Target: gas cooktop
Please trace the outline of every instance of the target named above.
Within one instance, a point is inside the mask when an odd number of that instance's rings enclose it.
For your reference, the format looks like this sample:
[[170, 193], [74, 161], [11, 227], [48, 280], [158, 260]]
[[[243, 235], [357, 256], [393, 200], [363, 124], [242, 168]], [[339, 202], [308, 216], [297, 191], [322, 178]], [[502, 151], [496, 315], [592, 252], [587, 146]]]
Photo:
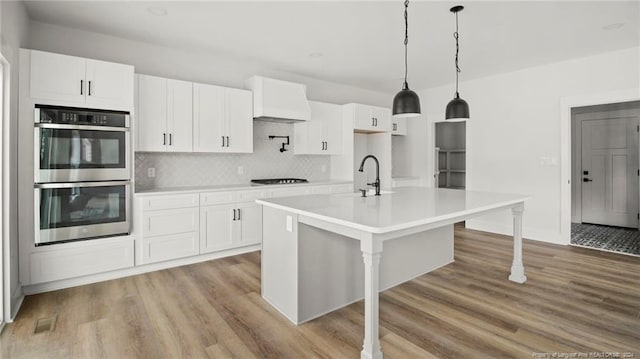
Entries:
[[282, 184], [288, 184], [303, 183], [307, 183], [309, 182], [305, 179], [293, 178], [275, 178], [273, 179], [255, 179], [251, 180], [252, 185], [253, 184], [265, 185]]

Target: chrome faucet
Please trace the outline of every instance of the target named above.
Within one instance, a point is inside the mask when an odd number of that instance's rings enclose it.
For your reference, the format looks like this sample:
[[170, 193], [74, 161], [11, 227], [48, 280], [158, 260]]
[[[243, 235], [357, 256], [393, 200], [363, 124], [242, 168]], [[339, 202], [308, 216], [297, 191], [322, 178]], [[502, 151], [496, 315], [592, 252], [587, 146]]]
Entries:
[[376, 178], [374, 182], [372, 183], [367, 183], [367, 185], [373, 186], [375, 189], [375, 194], [376, 196], [380, 196], [380, 187], [379, 166], [379, 162], [377, 158], [372, 155], [368, 155], [363, 158], [360, 167], [358, 171], [363, 173], [364, 169], [364, 165], [366, 161], [368, 158], [372, 158], [375, 162], [376, 168]]

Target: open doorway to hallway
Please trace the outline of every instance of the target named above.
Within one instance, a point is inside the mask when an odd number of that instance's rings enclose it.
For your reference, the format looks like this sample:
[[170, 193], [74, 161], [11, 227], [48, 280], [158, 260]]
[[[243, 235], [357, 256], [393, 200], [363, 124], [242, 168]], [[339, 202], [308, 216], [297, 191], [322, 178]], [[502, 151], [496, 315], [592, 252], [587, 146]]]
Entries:
[[572, 206], [571, 244], [640, 256], [640, 234], [638, 230], [640, 222], [640, 154], [639, 147], [640, 125], [640, 101], [573, 108], [571, 113], [572, 159]]

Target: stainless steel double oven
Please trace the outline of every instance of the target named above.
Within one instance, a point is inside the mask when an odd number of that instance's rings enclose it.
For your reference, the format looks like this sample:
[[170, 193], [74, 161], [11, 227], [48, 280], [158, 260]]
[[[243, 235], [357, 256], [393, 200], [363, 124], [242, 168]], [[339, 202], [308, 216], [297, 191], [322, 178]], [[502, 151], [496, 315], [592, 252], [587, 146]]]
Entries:
[[110, 111], [36, 105], [34, 127], [34, 186], [35, 244], [40, 245], [128, 234], [131, 227], [131, 160], [130, 117], [128, 112]]

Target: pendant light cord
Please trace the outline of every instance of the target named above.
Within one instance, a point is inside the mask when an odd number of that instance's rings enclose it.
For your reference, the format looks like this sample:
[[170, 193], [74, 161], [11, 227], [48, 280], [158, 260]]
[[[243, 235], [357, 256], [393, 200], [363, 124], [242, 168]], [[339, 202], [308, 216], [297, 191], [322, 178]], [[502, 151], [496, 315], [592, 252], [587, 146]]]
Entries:
[[459, 49], [459, 45], [458, 40], [459, 42], [458, 23], [458, 13], [456, 10], [455, 14], [456, 20], [456, 30], [454, 33], [454, 37], [456, 41], [456, 52], [455, 57], [456, 77], [456, 97], [459, 97], [458, 88], [458, 77], [461, 70], [459, 66], [458, 59]]
[[408, 65], [407, 56], [408, 34], [408, 10], [409, 0], [405, 0], [404, 4], [405, 6], [404, 16], [405, 22], [405, 37], [404, 41], [405, 53], [404, 59], [405, 65], [405, 71], [403, 88], [407, 86]]

